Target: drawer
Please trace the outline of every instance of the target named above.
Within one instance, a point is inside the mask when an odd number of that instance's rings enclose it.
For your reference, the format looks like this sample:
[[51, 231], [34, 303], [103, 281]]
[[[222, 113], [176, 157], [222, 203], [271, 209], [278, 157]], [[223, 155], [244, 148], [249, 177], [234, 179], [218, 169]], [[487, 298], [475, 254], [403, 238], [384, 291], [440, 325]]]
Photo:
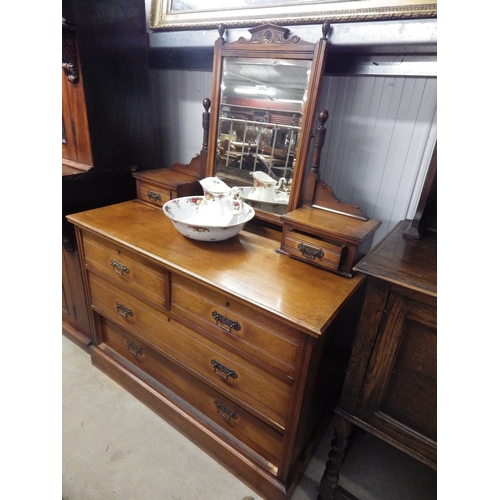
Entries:
[[302, 233], [289, 228], [285, 228], [283, 233], [282, 250], [289, 254], [306, 262], [312, 263], [331, 271], [338, 271], [342, 264], [342, 260], [346, 249], [346, 245], [341, 243], [329, 242]]
[[[99, 322], [99, 331], [102, 342], [169, 389], [209, 419], [203, 417], [203, 422], [216, 430], [220, 428], [227, 432], [249, 447], [276, 468], [283, 450], [283, 436], [221, 394], [193, 376], [168, 359], [151, 349], [137, 337], [131, 335], [101, 316]], [[176, 402], [186, 407], [182, 401]]]
[[265, 419], [279, 431], [284, 431], [290, 409], [291, 387], [288, 382], [273, 377], [252, 364], [251, 359], [238, 356], [193, 331], [131, 295], [115, 287], [103, 279], [90, 273], [89, 278], [91, 293], [91, 305], [100, 312], [143, 339], [160, 352], [186, 367], [200, 378], [220, 391], [224, 392], [234, 400], [246, 406], [256, 414]]
[[242, 356], [248, 355], [271, 368], [282, 376], [291, 380], [295, 378], [295, 373], [301, 350], [301, 333], [282, 323], [276, 318], [264, 311], [258, 311], [235, 299], [192, 282], [182, 276], [171, 274], [171, 305], [171, 311], [181, 319], [186, 319], [240, 352]]
[[165, 308], [166, 298], [166, 279], [167, 273], [145, 259], [117, 245], [97, 236], [83, 233], [83, 242], [85, 257], [85, 263], [88, 268], [95, 270], [120, 286], [160, 306]]
[[162, 208], [165, 203], [173, 198], [172, 193], [172, 189], [166, 186], [160, 186], [146, 182], [136, 179], [136, 185], [137, 197], [138, 199], [149, 203], [160, 208]]

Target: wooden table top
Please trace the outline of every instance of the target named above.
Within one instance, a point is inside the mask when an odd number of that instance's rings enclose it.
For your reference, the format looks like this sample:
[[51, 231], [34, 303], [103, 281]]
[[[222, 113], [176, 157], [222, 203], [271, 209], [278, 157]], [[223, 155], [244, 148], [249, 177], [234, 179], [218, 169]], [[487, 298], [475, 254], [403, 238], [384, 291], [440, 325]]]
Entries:
[[393, 230], [365, 257], [356, 265], [354, 269], [368, 275], [389, 281], [394, 283], [423, 293], [427, 295], [437, 297], [437, 233], [429, 231], [420, 240], [405, 237], [404, 233], [411, 223], [410, 219], [399, 222]]
[[191, 240], [180, 234], [163, 212], [134, 200], [67, 216], [68, 220], [81, 228], [114, 240], [133, 252], [145, 256], [171, 270], [177, 272], [215, 289], [221, 289], [232, 295], [273, 313], [292, 326], [314, 337], [320, 336], [327, 328], [341, 308], [359, 287], [365, 278], [360, 272], [352, 278], [342, 277], [277, 252], [281, 240], [274, 234], [261, 234], [245, 229], [229, 240], [218, 242], [207, 242]]

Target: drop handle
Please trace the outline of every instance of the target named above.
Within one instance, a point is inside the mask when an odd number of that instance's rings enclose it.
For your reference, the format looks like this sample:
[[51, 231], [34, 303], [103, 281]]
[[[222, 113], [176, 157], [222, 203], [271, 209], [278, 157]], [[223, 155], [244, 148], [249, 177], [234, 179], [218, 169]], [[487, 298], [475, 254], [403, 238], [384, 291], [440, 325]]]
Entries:
[[304, 257], [314, 260], [316, 257], [320, 258], [320, 259], [324, 257], [324, 253], [323, 250], [312, 247], [304, 244], [305, 243], [300, 243], [298, 246], [298, 250], [301, 252]]
[[127, 348], [132, 355], [136, 356], [139, 354], [143, 354], [143, 352], [142, 348], [139, 347], [132, 343], [131, 341], [127, 340], [126, 343]]
[[113, 259], [110, 262], [113, 269], [116, 273], [121, 275], [125, 274], [129, 274], [130, 272], [129, 268], [125, 265]]
[[241, 328], [240, 324], [236, 321], [234, 321], [222, 315], [216, 311], [212, 311], [212, 315], [216, 322], [219, 327], [226, 331], [231, 332], [233, 329], [237, 331], [241, 329]]
[[214, 369], [214, 372], [222, 378], [226, 380], [230, 377], [235, 379], [238, 377], [237, 373], [233, 370], [225, 366], [214, 359], [213, 360], [212, 358], [211, 363]]
[[132, 317], [134, 316], [134, 312], [130, 309], [122, 305], [121, 303], [117, 302], [116, 303], [116, 308], [119, 314], [125, 318], [129, 317], [128, 316]]
[[163, 200], [162, 199], [162, 195], [159, 193], [158, 193], [148, 190], [147, 195], [150, 200], [151, 201], [155, 202]]
[[214, 403], [218, 413], [220, 416], [229, 422], [232, 419], [238, 420], [238, 415], [234, 412], [223, 405], [220, 401], [216, 400], [215, 399]]

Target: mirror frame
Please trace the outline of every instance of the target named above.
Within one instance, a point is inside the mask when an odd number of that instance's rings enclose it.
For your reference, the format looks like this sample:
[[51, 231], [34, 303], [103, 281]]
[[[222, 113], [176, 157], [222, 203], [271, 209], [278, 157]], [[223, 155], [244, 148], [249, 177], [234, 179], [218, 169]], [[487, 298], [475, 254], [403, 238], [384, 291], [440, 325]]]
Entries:
[[[290, 29], [268, 24], [249, 29], [251, 39], [241, 37], [236, 41], [227, 44], [224, 39], [225, 26], [220, 25], [218, 29], [219, 37], [214, 44], [214, 55], [211, 106], [211, 115], [208, 142], [207, 176], [216, 176], [215, 163], [219, 122], [219, 114], [221, 102], [221, 90], [223, 61], [224, 57], [267, 58], [298, 60], [312, 60], [311, 72], [307, 89], [307, 99], [304, 109], [301, 129], [296, 151], [296, 156], [292, 187], [287, 212], [294, 210], [300, 206], [302, 201], [302, 194], [306, 171], [306, 164], [311, 146], [316, 110], [321, 89], [321, 85], [326, 59], [326, 49], [328, 45], [327, 35], [330, 29], [330, 22], [324, 22], [322, 29], [323, 36], [315, 43], [303, 41], [297, 36], [288, 36]], [[256, 218], [281, 226], [280, 215], [256, 209]]]

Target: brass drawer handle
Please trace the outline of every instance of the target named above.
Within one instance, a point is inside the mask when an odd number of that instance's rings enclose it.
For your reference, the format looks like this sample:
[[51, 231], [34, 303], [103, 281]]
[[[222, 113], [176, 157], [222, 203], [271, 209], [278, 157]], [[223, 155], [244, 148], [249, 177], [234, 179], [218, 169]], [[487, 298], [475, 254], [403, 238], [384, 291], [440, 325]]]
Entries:
[[158, 193], [148, 190], [147, 195], [150, 200], [154, 202], [161, 201], [162, 199], [162, 195], [159, 193]]
[[120, 303], [118, 302], [116, 302], [116, 307], [119, 314], [124, 317], [127, 318], [127, 316], [131, 316], [132, 317], [134, 316], [134, 312], [130, 309], [127, 308]]
[[220, 401], [215, 400], [214, 403], [217, 409], [218, 414], [223, 418], [229, 422], [232, 418], [236, 420], [238, 419], [238, 415], [224, 406]]
[[306, 245], [302, 243], [301, 242], [298, 246], [299, 251], [301, 252], [304, 257], [314, 260], [316, 257], [320, 258], [324, 258], [324, 253], [321, 249], [317, 249]]
[[127, 348], [132, 355], [136, 356], [139, 354], [143, 355], [143, 351], [142, 348], [139, 347], [132, 343], [131, 341], [127, 340], [126, 343]]
[[216, 374], [227, 380], [230, 377], [236, 379], [238, 376], [236, 372], [226, 367], [212, 358], [211, 363], [212, 365]]
[[122, 275], [125, 273], [129, 275], [130, 271], [128, 267], [113, 259], [111, 261], [111, 265], [114, 271], [119, 274]]
[[218, 326], [225, 330], [229, 332], [231, 332], [232, 329], [236, 330], [240, 330], [241, 328], [240, 324], [238, 322], [231, 320], [228, 318], [220, 314], [216, 311], [213, 311], [212, 314], [213, 317], [216, 321]]

